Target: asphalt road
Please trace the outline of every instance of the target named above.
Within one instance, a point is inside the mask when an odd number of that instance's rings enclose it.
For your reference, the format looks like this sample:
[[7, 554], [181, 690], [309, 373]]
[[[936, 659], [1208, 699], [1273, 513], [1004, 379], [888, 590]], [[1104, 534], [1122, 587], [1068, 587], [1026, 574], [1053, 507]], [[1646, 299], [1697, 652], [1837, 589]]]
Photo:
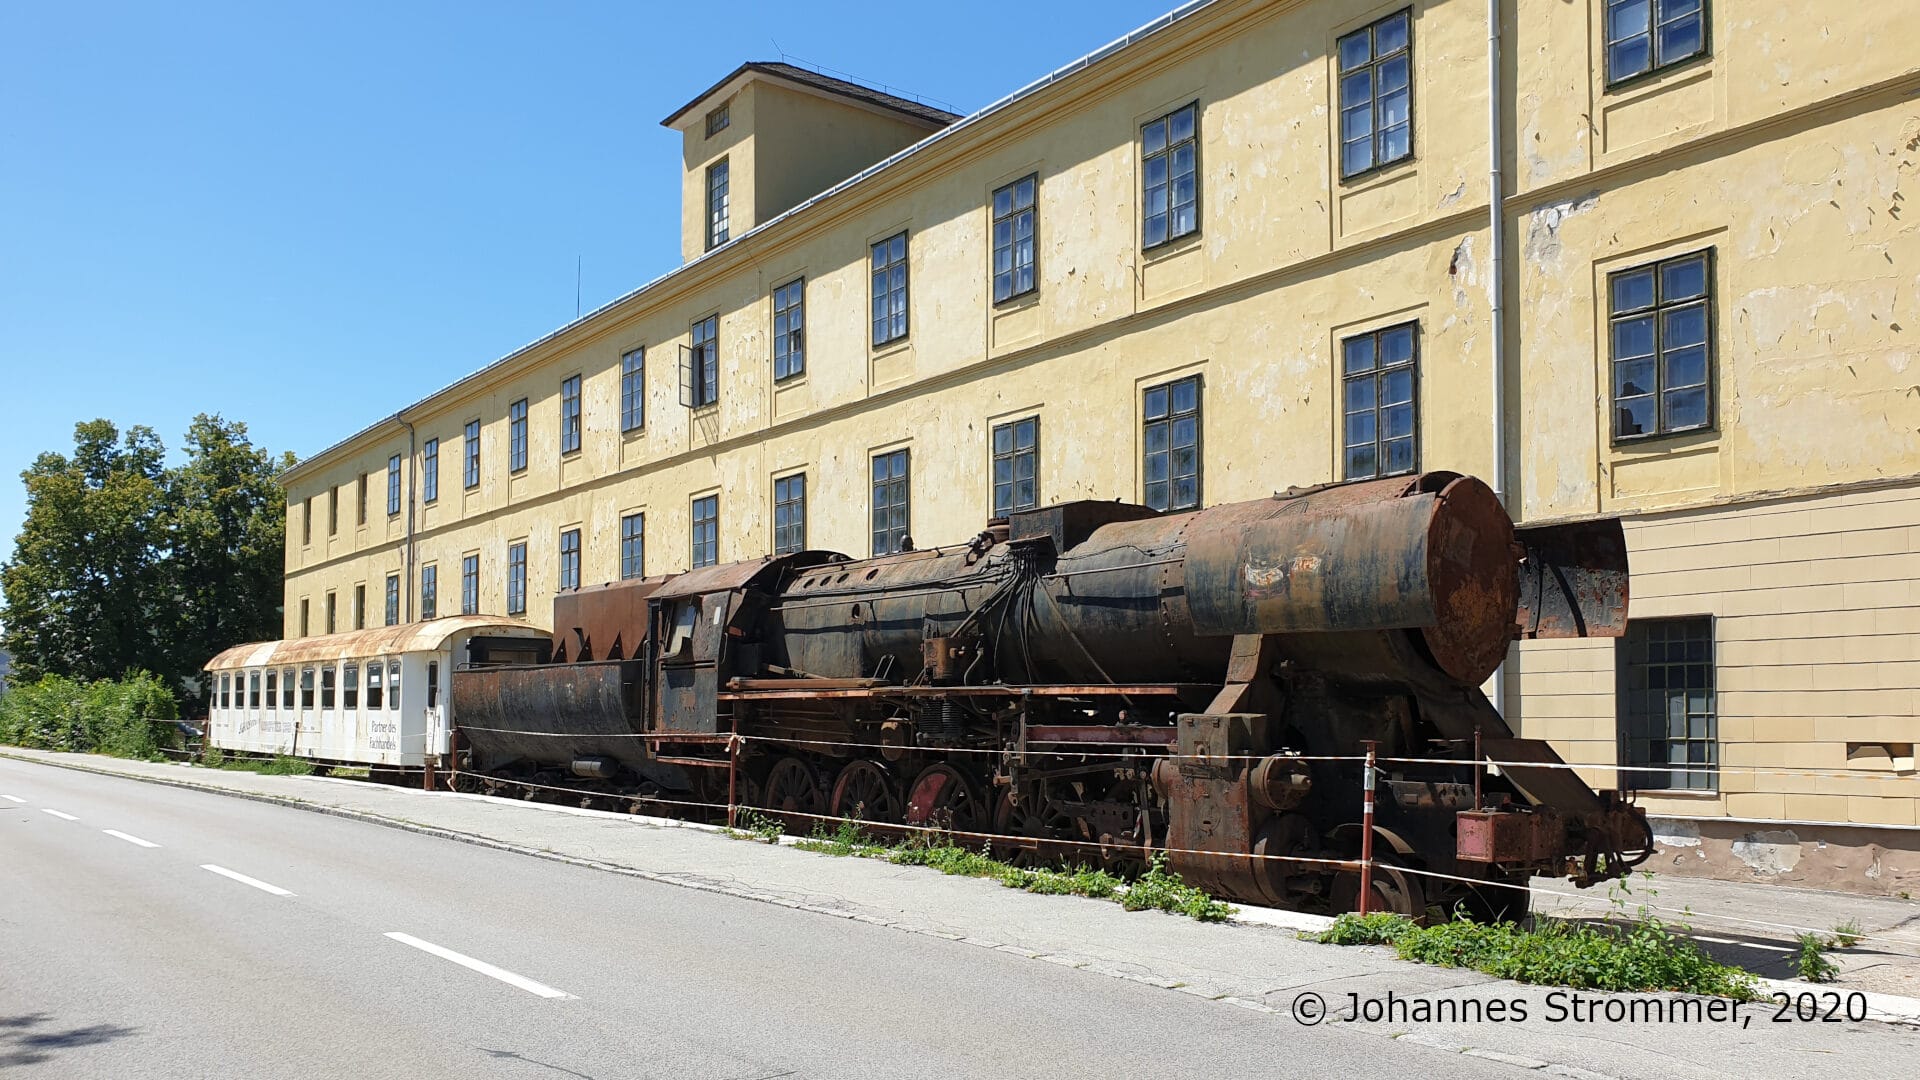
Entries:
[[1049, 1077], [1481, 1076], [1522, 1070], [1377, 1037], [1312, 1028], [1158, 989], [855, 922], [575, 867], [269, 804], [0, 759], [0, 1071], [11, 1077], [512, 1077], [516, 1078]]

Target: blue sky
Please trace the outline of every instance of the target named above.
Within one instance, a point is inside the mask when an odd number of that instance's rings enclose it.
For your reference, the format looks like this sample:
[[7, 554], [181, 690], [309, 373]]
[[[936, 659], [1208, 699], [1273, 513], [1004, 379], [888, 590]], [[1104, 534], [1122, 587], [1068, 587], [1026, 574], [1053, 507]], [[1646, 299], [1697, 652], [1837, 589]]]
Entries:
[[25, 505], [17, 474], [42, 450], [70, 450], [73, 423], [98, 416], [153, 427], [174, 448], [197, 411], [247, 421], [258, 444], [307, 456], [573, 318], [576, 257], [582, 265], [581, 307], [589, 311], [678, 263], [678, 137], [657, 121], [744, 61], [789, 55], [971, 111], [1171, 9], [1177, 0], [1073, 0], [995, 11], [916, 3], [546, 4], [100, 4], [66, 0], [0, 7], [0, 530], [0, 558], [10, 557]]

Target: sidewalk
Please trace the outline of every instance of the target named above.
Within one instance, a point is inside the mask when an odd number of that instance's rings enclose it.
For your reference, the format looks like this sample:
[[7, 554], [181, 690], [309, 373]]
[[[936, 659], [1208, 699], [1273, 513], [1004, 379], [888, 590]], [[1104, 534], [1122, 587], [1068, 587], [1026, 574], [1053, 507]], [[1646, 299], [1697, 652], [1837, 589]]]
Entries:
[[[1233, 925], [1210, 925], [1156, 913], [1130, 913], [1108, 902], [1034, 895], [875, 860], [832, 857], [728, 838], [705, 826], [469, 795], [425, 792], [332, 778], [276, 776], [6, 748], [6, 757], [301, 806], [649, 879], [957, 941], [1274, 1015], [1277, 1063], [1283, 1060], [1286, 1030], [1307, 1020], [1294, 1007], [1304, 993], [1319, 994], [1345, 1028], [1575, 1077], [1703, 1077], [1731, 1075], [1821, 1075], [1843, 1064], [1847, 1075], [1906, 1075], [1920, 1032], [1920, 1001], [1868, 993], [1871, 1018], [1902, 1023], [1770, 1023], [1774, 1005], [1748, 1005], [1747, 1024], [1692, 1022], [1683, 1034], [1662, 1023], [1540, 1022], [1557, 991], [1494, 980], [1474, 972], [1403, 963], [1383, 949], [1330, 947], [1298, 940], [1293, 928], [1324, 924], [1312, 917], [1248, 909]], [[1827, 927], [1854, 916], [1869, 933], [1864, 943], [1844, 956], [1850, 969], [1837, 989], [1866, 991], [1920, 969], [1907, 920], [1920, 904], [1688, 880], [1661, 884], [1657, 905], [1727, 908], [1732, 918]], [[1351, 994], [1365, 1000], [1522, 1001], [1533, 1019], [1527, 1022], [1350, 1022], [1342, 1015]], [[1765, 929], [1751, 926], [1738, 934], [1696, 917], [1698, 932], [1737, 941]], [[1604, 893], [1552, 902], [1600, 912], [1608, 907]], [[1876, 932], [1908, 954], [1896, 961], [1878, 954]], [[1635, 1001], [1673, 1001], [1664, 995], [1633, 995]]]

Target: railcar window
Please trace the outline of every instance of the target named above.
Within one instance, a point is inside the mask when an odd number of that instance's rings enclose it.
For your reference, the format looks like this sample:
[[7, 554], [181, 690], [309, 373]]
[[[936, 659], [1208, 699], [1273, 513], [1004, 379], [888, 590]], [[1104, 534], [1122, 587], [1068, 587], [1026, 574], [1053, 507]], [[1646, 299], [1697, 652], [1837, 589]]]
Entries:
[[220, 678], [220, 686], [219, 699], [221, 708], [229, 710], [232, 706], [232, 673], [223, 673]]
[[388, 663], [388, 675], [387, 708], [391, 711], [400, 709], [401, 685], [401, 661], [395, 660]]
[[366, 708], [371, 711], [382, 710], [384, 694], [384, 667], [376, 660], [369, 663], [366, 669]]
[[429, 661], [427, 667], [427, 698], [426, 705], [429, 709], [437, 707], [439, 686], [439, 663], [435, 661]]
[[264, 700], [266, 709], [271, 711], [276, 709], [277, 696], [277, 671], [267, 671], [265, 678], [265, 691]]
[[359, 686], [359, 666], [356, 662], [344, 665], [342, 704], [344, 709], [350, 711], [358, 708]]
[[261, 709], [261, 672], [255, 671], [250, 674], [248, 707], [254, 710]]
[[320, 709], [325, 710], [332, 710], [335, 705], [335, 688], [338, 675], [338, 670], [334, 666], [330, 665], [321, 669]]
[[295, 673], [293, 669], [285, 669], [282, 673], [282, 708], [289, 710], [295, 708]]
[[300, 686], [301, 694], [301, 707], [304, 711], [313, 709], [315, 704], [315, 670], [311, 667], [302, 669]]

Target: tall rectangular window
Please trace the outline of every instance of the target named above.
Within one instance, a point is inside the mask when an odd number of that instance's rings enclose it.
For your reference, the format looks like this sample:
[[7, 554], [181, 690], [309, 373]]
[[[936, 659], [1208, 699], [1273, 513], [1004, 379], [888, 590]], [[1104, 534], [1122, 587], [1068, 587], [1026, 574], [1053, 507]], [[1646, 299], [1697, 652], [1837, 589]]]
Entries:
[[527, 569], [527, 546], [525, 542], [510, 544], [508, 550], [506, 591], [507, 599], [507, 615], [524, 615], [526, 611]]
[[313, 500], [311, 496], [303, 500], [301, 517], [302, 521], [302, 545], [306, 546], [311, 544], [313, 509]]
[[1141, 130], [1143, 192], [1142, 247], [1152, 248], [1198, 232], [1197, 101], [1144, 125]]
[[903, 542], [909, 538], [910, 516], [910, 459], [908, 450], [901, 449], [874, 455], [872, 459], [872, 553], [877, 556], [890, 554], [903, 550]]
[[1201, 505], [1200, 437], [1200, 376], [1194, 375], [1147, 389], [1143, 401], [1144, 492], [1147, 505], [1159, 511], [1177, 511], [1195, 509]]
[[477, 554], [463, 555], [461, 567], [461, 613], [465, 615], [477, 614], [479, 610], [479, 558]]
[[1711, 250], [1705, 250], [1610, 274], [1610, 348], [1614, 409], [1613, 435], [1616, 440], [1707, 428], [1711, 426]]
[[328, 493], [328, 533], [330, 537], [337, 535], [338, 529], [338, 513], [339, 491], [337, 486], [330, 486]]
[[1621, 787], [1629, 789], [1716, 789], [1718, 756], [1713, 628], [1710, 616], [1653, 620], [1630, 620], [1626, 634], [1616, 646], [1620, 734]]
[[774, 482], [774, 555], [783, 555], [803, 550], [806, 545], [806, 477], [803, 472], [789, 476], [776, 478]]
[[300, 601], [299, 630], [299, 637], [310, 636], [310, 598], [303, 597]]
[[387, 489], [387, 513], [390, 517], [398, 515], [401, 510], [401, 458], [398, 454], [390, 456], [388, 464]]
[[1338, 39], [1341, 176], [1347, 179], [1411, 156], [1411, 10], [1403, 10]]
[[581, 406], [581, 377], [576, 375], [565, 379], [561, 382], [560, 448], [562, 454], [572, 453], [581, 449], [582, 429]]
[[397, 625], [400, 621], [400, 579], [398, 575], [387, 575], [385, 586], [385, 625], [390, 626]]
[[636, 579], [644, 576], [644, 513], [636, 513], [621, 516], [621, 579]]
[[481, 425], [478, 419], [469, 421], [465, 426], [464, 437], [464, 487], [470, 490], [478, 487], [480, 483], [480, 435]]
[[873, 244], [870, 250], [870, 271], [872, 318], [872, 343], [877, 346], [907, 337], [909, 329], [908, 235], [905, 231]]
[[710, 250], [726, 242], [730, 237], [729, 163], [725, 157], [708, 168], [706, 176], [706, 189], [707, 225], [706, 248]]
[[353, 606], [354, 630], [366, 629], [367, 611], [366, 588], [365, 584], [356, 584], [354, 589]]
[[1609, 86], [1701, 56], [1707, 52], [1706, 0], [1607, 0], [1605, 20], [1606, 70]]
[[564, 590], [576, 590], [580, 587], [581, 573], [581, 531], [577, 528], [562, 531], [559, 540], [559, 589]]
[[331, 635], [337, 631], [337, 594], [333, 592], [327, 592], [325, 599], [325, 633]]
[[510, 435], [509, 456], [510, 472], [518, 473], [527, 469], [528, 439], [528, 400], [523, 398], [512, 403], [509, 408]]
[[1343, 479], [1352, 480], [1410, 472], [1418, 467], [1417, 416], [1417, 323], [1409, 322], [1342, 340], [1343, 419]]
[[370, 481], [367, 473], [361, 473], [358, 478], [357, 485], [357, 525], [363, 527], [368, 524], [369, 508], [369, 497]]
[[1006, 517], [1011, 512], [1036, 508], [1038, 504], [1037, 476], [1038, 440], [1038, 417], [1030, 417], [997, 426], [992, 429], [992, 517]]
[[689, 347], [681, 372], [682, 404], [695, 409], [717, 402], [718, 369], [717, 313], [691, 324]]
[[717, 494], [693, 499], [691, 510], [691, 567], [698, 568], [717, 564]]
[[1037, 174], [1033, 174], [998, 189], [992, 195], [992, 251], [993, 301], [999, 303], [1033, 292], [1036, 287]]
[[438, 488], [439, 440], [435, 438], [424, 441], [422, 452], [422, 498], [425, 503], [432, 504], [438, 500]]
[[803, 372], [805, 367], [804, 346], [804, 279], [797, 279], [775, 289], [773, 296], [773, 336], [774, 376], [776, 380], [785, 379]]
[[622, 432], [629, 432], [643, 429], [645, 422], [645, 348], [637, 348], [624, 354], [622, 358], [621, 404]]
[[420, 618], [424, 620], [437, 619], [437, 564], [427, 564], [421, 568], [421, 578]]

